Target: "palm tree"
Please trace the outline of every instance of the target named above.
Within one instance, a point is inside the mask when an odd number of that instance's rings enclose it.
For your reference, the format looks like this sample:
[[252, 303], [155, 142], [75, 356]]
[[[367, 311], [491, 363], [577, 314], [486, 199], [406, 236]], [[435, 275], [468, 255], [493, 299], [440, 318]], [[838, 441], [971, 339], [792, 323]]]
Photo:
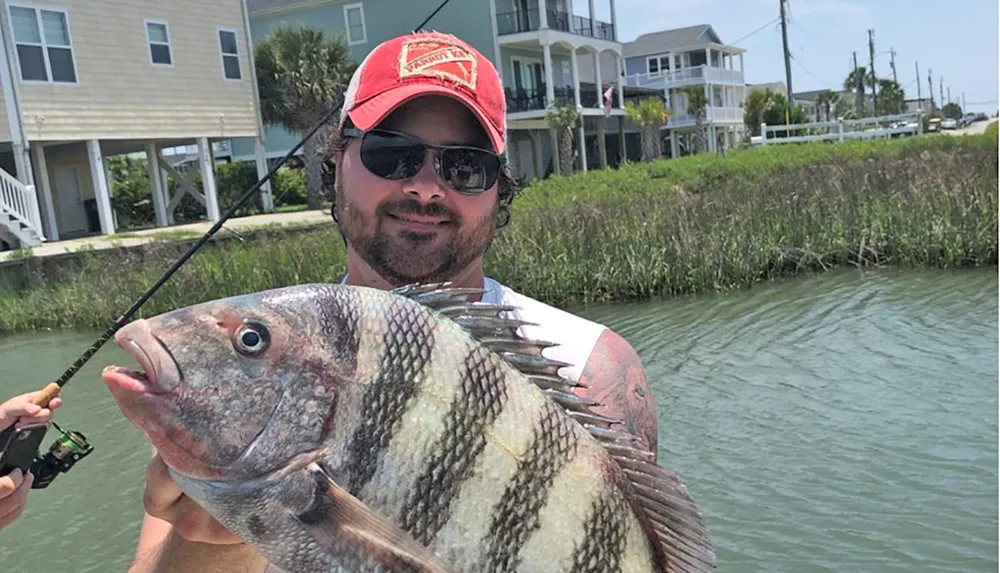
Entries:
[[864, 108], [865, 89], [865, 85], [874, 85], [873, 76], [867, 68], [859, 66], [855, 69], [851, 71], [845, 79], [843, 85], [845, 89], [857, 92], [857, 115], [862, 117]]
[[773, 98], [774, 92], [769, 88], [762, 90], [756, 89], [752, 90], [746, 95], [745, 107], [746, 111], [745, 124], [752, 118], [756, 121], [752, 124], [747, 126], [752, 134], [759, 135], [760, 126], [763, 122], [765, 113], [770, 110], [773, 104]]
[[661, 127], [665, 124], [671, 114], [671, 110], [666, 108], [661, 98], [657, 97], [644, 98], [637, 104], [632, 101], [626, 102], [625, 109], [626, 115], [641, 128], [641, 137], [642, 157], [644, 161], [652, 161], [661, 157], [660, 132]]
[[[263, 121], [270, 125], [279, 125], [292, 132], [302, 132], [312, 127], [331, 109], [340, 106], [347, 86], [357, 64], [352, 59], [345, 39], [341, 36], [328, 36], [316, 28], [283, 24], [275, 29], [254, 47], [255, 69], [257, 76]], [[314, 134], [303, 146], [309, 207], [314, 210], [321, 206], [323, 194], [323, 162], [331, 128], [329, 123]]]
[[708, 103], [708, 99], [704, 91], [704, 86], [691, 85], [682, 87], [681, 90], [686, 96], [687, 102], [687, 113], [695, 116], [696, 137], [695, 142], [695, 154], [706, 149], [706, 138], [704, 124], [704, 120], [705, 108]]
[[545, 118], [549, 125], [557, 131], [558, 158], [560, 174], [566, 176], [571, 175], [573, 171], [573, 154], [572, 150], [573, 134], [573, 129], [578, 123], [580, 119], [580, 114], [575, 105], [558, 103], [547, 114]]
[[822, 90], [817, 96], [816, 103], [824, 109], [824, 121], [831, 121], [831, 110], [835, 108], [840, 98], [839, 95], [831, 90]]

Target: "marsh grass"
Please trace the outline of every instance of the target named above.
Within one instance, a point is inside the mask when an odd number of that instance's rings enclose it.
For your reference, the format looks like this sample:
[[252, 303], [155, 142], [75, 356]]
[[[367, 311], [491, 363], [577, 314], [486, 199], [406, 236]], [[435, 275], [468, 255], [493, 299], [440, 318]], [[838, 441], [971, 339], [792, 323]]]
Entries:
[[[710, 154], [545, 180], [527, 189], [514, 203], [511, 224], [500, 233], [486, 257], [486, 272], [521, 292], [553, 304], [647, 299], [689, 293], [745, 288], [774, 278], [850, 265], [952, 268], [997, 265], [997, 139], [975, 136], [927, 138], [832, 145], [773, 146], [730, 153], [726, 160]], [[0, 287], [0, 332], [66, 327], [103, 328], [112, 322], [189, 247], [189, 241], [86, 252], [79, 258], [54, 264], [30, 256], [20, 262], [26, 270], [25, 288]], [[344, 248], [338, 231], [332, 225], [305, 229], [273, 229], [214, 241], [193, 257], [142, 309], [146, 316], [205, 300], [307, 282], [338, 282], [345, 273]]]

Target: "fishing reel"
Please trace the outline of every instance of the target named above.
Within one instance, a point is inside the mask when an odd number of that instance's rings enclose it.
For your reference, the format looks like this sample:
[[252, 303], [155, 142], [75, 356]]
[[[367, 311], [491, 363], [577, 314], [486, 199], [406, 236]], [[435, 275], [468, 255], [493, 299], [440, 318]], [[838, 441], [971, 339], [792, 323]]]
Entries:
[[30, 471], [34, 476], [33, 489], [45, 489], [61, 473], [67, 473], [75, 464], [93, 451], [93, 447], [87, 441], [84, 435], [77, 431], [64, 432], [59, 426], [52, 422], [53, 425], [59, 433], [59, 437], [54, 441], [47, 452], [33, 460]]
[[0, 434], [0, 476], [6, 475], [15, 468], [19, 468], [24, 473], [31, 472], [34, 477], [31, 489], [43, 489], [49, 486], [59, 474], [66, 473], [79, 461], [91, 453], [93, 449], [82, 433], [75, 431], [65, 431], [54, 422], [49, 422], [60, 434], [44, 454], [39, 455], [39, 446], [48, 426], [42, 425], [16, 429], [12, 426]]

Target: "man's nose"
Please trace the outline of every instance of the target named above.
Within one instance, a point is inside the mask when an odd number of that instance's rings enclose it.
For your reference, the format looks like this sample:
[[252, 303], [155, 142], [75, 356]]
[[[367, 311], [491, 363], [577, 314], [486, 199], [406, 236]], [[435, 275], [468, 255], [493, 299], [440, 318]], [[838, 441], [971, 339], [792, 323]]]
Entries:
[[403, 189], [404, 193], [415, 196], [423, 202], [429, 202], [438, 201], [444, 198], [446, 190], [436, 171], [434, 162], [435, 160], [433, 153], [426, 154], [421, 168], [414, 177], [405, 181]]

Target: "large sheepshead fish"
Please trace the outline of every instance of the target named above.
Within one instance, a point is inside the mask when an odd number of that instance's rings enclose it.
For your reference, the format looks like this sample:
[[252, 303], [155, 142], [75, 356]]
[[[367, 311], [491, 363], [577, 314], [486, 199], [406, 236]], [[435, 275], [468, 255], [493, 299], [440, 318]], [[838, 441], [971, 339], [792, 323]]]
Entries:
[[149, 437], [184, 492], [277, 567], [290, 572], [430, 571], [459, 573], [528, 572], [697, 572], [715, 570], [715, 555], [698, 508], [675, 473], [659, 466], [609, 419], [593, 412], [594, 402], [577, 395], [572, 384], [558, 374], [563, 364], [542, 356], [549, 343], [525, 339], [517, 331], [524, 323], [504, 317], [509, 307], [467, 301], [482, 290], [435, 285], [411, 286], [390, 291], [321, 283], [279, 289], [203, 303], [128, 324], [117, 333], [115, 341], [138, 361], [143, 372], [108, 366], [103, 377], [126, 417]]

